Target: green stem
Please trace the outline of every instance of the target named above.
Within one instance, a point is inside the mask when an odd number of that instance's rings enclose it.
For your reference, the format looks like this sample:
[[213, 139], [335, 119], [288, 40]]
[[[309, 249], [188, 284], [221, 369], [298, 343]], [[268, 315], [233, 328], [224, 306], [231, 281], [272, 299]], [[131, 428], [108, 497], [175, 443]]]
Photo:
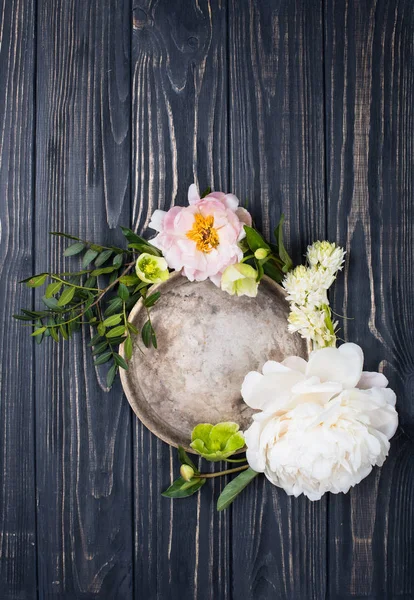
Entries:
[[62, 279], [58, 276], [51, 273], [50, 277], [68, 286], [73, 287], [84, 290], [101, 292], [103, 290], [99, 288], [95, 288], [83, 287], [84, 286], [74, 284]]
[[248, 462], [247, 461], [246, 457], [241, 459], [225, 459], [225, 462], [236, 463]]
[[238, 472], [245, 470], [249, 468], [249, 465], [244, 465], [239, 467], [222, 471], [215, 473], [201, 473], [197, 475], [194, 475], [193, 478], [213, 478]]

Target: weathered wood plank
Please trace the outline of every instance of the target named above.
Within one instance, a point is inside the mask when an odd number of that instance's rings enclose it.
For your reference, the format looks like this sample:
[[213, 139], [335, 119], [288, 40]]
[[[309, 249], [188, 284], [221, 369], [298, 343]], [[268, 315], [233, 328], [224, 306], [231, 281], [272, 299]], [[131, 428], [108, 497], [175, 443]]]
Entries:
[[[292, 254], [296, 262], [301, 262], [307, 244], [324, 234], [325, 226], [323, 82], [323, 26], [321, 1], [285, 1], [231, 0], [229, 9], [230, 131], [231, 188], [240, 198], [248, 198], [257, 225], [269, 236], [282, 212], [287, 216], [286, 236], [291, 242]], [[321, 599], [326, 596], [326, 499], [314, 504], [303, 498], [293, 499], [261, 477], [238, 498], [232, 508], [233, 590], [235, 598]]]
[[[47, 235], [50, 230], [72, 232], [86, 239], [119, 242], [119, 233], [110, 232], [108, 227], [129, 222], [130, 194], [130, 1], [94, 2], [38, 0], [38, 47], [36, 165], [36, 235], [35, 242], [36, 270], [64, 270], [63, 250], [65, 242]], [[123, 398], [119, 381], [108, 394], [102, 373], [95, 373], [88, 343], [90, 335], [80, 335], [76, 342], [62, 343], [57, 347], [49, 338], [36, 352], [36, 396], [39, 592], [41, 598], [131, 598], [133, 585], [132, 566], [131, 454], [130, 412]]]
[[[163, 0], [156, 3], [145, 1], [135, 8], [133, 15], [133, 154], [133, 228], [143, 231], [156, 208], [168, 209], [172, 204], [186, 204], [188, 186], [195, 180], [203, 190], [208, 184], [214, 189], [228, 189], [227, 128], [227, 92], [226, 15], [225, 3], [213, 0], [171, 2]], [[172, 501], [159, 495], [167, 487], [179, 468], [175, 450], [155, 438], [138, 421], [134, 421], [136, 591], [137, 597], [151, 600], [157, 598], [188, 598], [223, 600], [230, 597], [229, 528], [229, 515], [215, 513], [215, 502], [223, 483], [219, 481], [205, 487], [202, 494], [186, 500]]]
[[34, 111], [35, 19], [33, 5], [20, 0], [2, 0], [0, 4], [0, 160], [0, 215], [1, 223], [0, 246], [0, 437], [1, 441], [0, 466], [0, 595], [3, 600], [36, 598], [36, 556], [34, 430], [34, 395], [33, 347], [28, 338], [28, 330], [10, 317], [22, 305], [30, 305], [32, 293], [17, 282], [31, 275], [32, 266], [33, 170], [34, 159], [33, 144]]
[[[375, 0], [364, 2], [325, 2], [327, 140], [328, 212], [329, 237], [342, 243], [349, 251], [345, 272], [335, 285], [335, 312], [356, 319], [343, 322], [343, 338], [362, 344], [367, 368], [383, 370], [397, 394], [400, 417], [404, 429], [413, 420], [413, 297], [412, 274], [413, 253], [414, 125], [414, 5], [410, 2]], [[331, 497], [329, 505], [329, 552], [330, 598], [412, 598], [414, 594], [414, 556], [413, 552], [414, 520], [413, 441], [401, 431], [393, 441], [389, 459], [381, 470], [377, 469], [347, 496]]]

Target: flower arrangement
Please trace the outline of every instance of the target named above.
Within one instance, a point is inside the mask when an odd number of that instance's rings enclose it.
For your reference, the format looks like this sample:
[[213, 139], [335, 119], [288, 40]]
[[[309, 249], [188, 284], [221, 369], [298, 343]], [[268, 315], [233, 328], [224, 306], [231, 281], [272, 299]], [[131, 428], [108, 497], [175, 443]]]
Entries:
[[[110, 388], [119, 369], [126, 369], [133, 352], [133, 338], [139, 335], [146, 348], [157, 347], [156, 332], [151, 320], [151, 309], [159, 300], [161, 291], [152, 291], [152, 285], [168, 281], [171, 271], [178, 271], [190, 281], [198, 282], [208, 280], [232, 296], [254, 297], [259, 293], [261, 279], [266, 275], [284, 287], [290, 307], [287, 330], [304, 337], [313, 348], [308, 361], [298, 356], [287, 356], [282, 362], [266, 361], [261, 372], [248, 372], [240, 386], [244, 403], [256, 411], [248, 430], [242, 433], [235, 422], [201, 423], [193, 429], [190, 447], [207, 461], [240, 463], [235, 467], [214, 473], [200, 473], [183, 448], [177, 449], [181, 464], [180, 475], [162, 495], [171, 498], [185, 498], [197, 492], [209, 478], [236, 473], [236, 477], [225, 487], [218, 500], [218, 511], [227, 508], [236, 497], [260, 472], [271, 482], [293, 496], [305, 495], [311, 500], [319, 500], [325, 492], [346, 492], [368, 475], [375, 465], [383, 465], [399, 420], [394, 406], [396, 398], [383, 374], [363, 372], [364, 352], [354, 343], [344, 343], [337, 348], [338, 322], [333, 320], [327, 293], [343, 266], [345, 251], [334, 243], [319, 240], [307, 248], [306, 264], [294, 267], [283, 243], [283, 215], [275, 231], [275, 243], [268, 243], [254, 227], [249, 213], [234, 195], [208, 190], [200, 196], [194, 183], [188, 191], [188, 206], [175, 206], [167, 211], [155, 210], [149, 225], [157, 234], [149, 242], [127, 228], [121, 228], [128, 244], [125, 248], [97, 244], [63, 233], [53, 233], [72, 241], [63, 254], [82, 257], [82, 269], [74, 272], [37, 274], [24, 282], [30, 287], [37, 288], [48, 282], [42, 300], [45, 307], [40, 310], [25, 310], [14, 316], [33, 328], [32, 335], [38, 343], [50, 336], [55, 342], [69, 338], [84, 325], [91, 327], [93, 334], [90, 344], [97, 365], [108, 363], [107, 384]], [[147, 310], [147, 319], [139, 332], [128, 319], [129, 312], [140, 298]], [[234, 457], [245, 449], [247, 458]], [[122, 343], [125, 359], [118, 351]]]

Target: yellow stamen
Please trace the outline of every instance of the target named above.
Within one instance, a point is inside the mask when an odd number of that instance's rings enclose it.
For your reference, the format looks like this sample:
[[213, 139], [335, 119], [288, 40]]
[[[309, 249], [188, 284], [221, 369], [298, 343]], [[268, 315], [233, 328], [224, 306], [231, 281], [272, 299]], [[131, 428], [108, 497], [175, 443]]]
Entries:
[[214, 216], [208, 216], [204, 217], [201, 213], [196, 213], [193, 228], [186, 233], [187, 237], [196, 243], [196, 249], [202, 252], [208, 253], [219, 245], [219, 239], [217, 231], [213, 226], [214, 222]]

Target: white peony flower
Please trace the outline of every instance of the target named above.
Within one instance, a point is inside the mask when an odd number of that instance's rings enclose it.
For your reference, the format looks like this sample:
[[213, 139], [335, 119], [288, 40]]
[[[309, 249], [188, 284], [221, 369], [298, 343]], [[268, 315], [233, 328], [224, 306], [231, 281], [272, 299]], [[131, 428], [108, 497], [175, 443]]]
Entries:
[[273, 484], [283, 488], [290, 495], [298, 496], [302, 493], [312, 500], [319, 500], [325, 492], [345, 493], [369, 474], [374, 465], [382, 466], [389, 450], [389, 441], [396, 431], [398, 419], [395, 407], [395, 392], [386, 388], [388, 380], [381, 373], [363, 373], [363, 352], [357, 344], [347, 343], [338, 348], [323, 348], [312, 353], [308, 362], [299, 357], [289, 357], [281, 363], [269, 361], [263, 366], [263, 374], [251, 371], [245, 378], [242, 388], [243, 399], [250, 407], [261, 410], [253, 418], [253, 423], [245, 433], [248, 462], [253, 470], [264, 473]]
[[334, 243], [331, 243], [327, 241], [318, 241], [307, 247], [307, 258], [310, 265], [314, 267], [319, 266], [327, 270], [332, 274], [334, 274], [339, 270], [341, 270], [344, 262], [345, 251]]

